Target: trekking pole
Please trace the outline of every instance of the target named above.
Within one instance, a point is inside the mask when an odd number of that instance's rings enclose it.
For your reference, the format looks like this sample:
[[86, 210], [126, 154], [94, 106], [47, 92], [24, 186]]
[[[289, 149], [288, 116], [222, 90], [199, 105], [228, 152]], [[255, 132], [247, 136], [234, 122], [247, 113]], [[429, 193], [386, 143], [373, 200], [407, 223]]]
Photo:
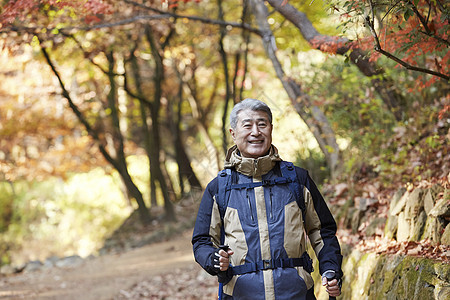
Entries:
[[[219, 283], [218, 298], [218, 300], [222, 300], [223, 296], [223, 283]], [[223, 251], [228, 252], [229, 248], [229, 246], [227, 245], [221, 245], [220, 244], [219, 249], [225, 250]]]
[[[336, 278], [336, 274], [333, 270], [329, 270], [329, 271], [325, 273], [325, 277], [326, 277], [328, 281], [332, 281], [334, 279], [338, 279]], [[336, 300], [336, 297], [333, 296], [329, 296], [329, 300]]]
[[222, 300], [223, 296], [223, 283], [219, 283], [218, 298], [218, 300]]

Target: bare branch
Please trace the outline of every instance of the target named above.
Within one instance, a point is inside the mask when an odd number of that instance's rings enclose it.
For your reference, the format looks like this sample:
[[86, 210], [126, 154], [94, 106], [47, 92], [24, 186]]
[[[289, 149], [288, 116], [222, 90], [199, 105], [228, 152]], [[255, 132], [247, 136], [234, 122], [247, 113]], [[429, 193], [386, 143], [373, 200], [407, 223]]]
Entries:
[[207, 24], [226, 26], [247, 30], [258, 35], [261, 35], [260, 31], [247, 24], [237, 23], [205, 18], [196, 16], [180, 15], [174, 13], [164, 12], [159, 15], [140, 15], [110, 23], [102, 23], [91, 26], [70, 26], [62, 28], [52, 27], [43, 27], [11, 26], [0, 29], [0, 33], [23, 32], [38, 34], [44, 31], [49, 32], [56, 30], [59, 32], [84, 31], [90, 31], [105, 28], [111, 28], [134, 23], [140, 21], [168, 19], [174, 18], [177, 19], [184, 19], [201, 22]]
[[90, 26], [70, 26], [61, 28], [55, 27], [48, 27], [38, 26], [34, 27], [20, 26], [10, 26], [0, 30], [0, 33], [21, 32], [26, 32], [34, 34], [40, 33], [44, 31], [49, 32], [56, 30], [59, 32], [64, 32], [69, 33], [73, 31], [90, 31], [105, 28], [111, 28], [125, 25], [134, 23], [138, 21], [145, 20], [158, 20], [171, 18], [173, 16], [165, 14], [166, 15], [140, 15], [110, 23], [102, 23]]
[[[262, 40], [266, 53], [273, 65], [276, 74], [282, 84], [299, 116], [303, 119], [312, 132], [322, 151], [332, 172], [333, 177], [338, 166], [339, 148], [336, 141], [335, 134], [326, 117], [320, 108], [312, 104], [310, 96], [303, 91], [300, 84], [286, 74], [281, 64], [276, 55], [276, 48], [273, 42], [274, 38], [273, 34], [267, 21], [267, 9], [262, 1], [256, 0], [250, 0], [252, 10], [260, 29], [264, 34]], [[328, 150], [333, 148], [333, 152]]]
[[402, 0], [398, 0], [394, 5], [392, 5], [381, 19], [381, 23], [389, 14]]
[[[219, 51], [221, 58], [223, 67], [225, 86], [225, 98], [223, 103], [224, 107], [222, 118], [222, 145], [225, 155], [227, 151], [227, 133], [226, 126], [227, 128], [226, 122], [228, 111], [229, 101], [231, 97], [230, 85], [228, 63], [228, 56], [225, 50], [224, 43], [224, 38], [226, 37], [227, 31], [225, 27], [221, 26], [220, 30], [219, 47]], [[223, 9], [222, 0], [218, 0], [218, 5], [219, 9], [218, 16], [220, 20], [224, 20], [224, 14]]]
[[[71, 34], [61, 33], [65, 36], [72, 39], [77, 45], [80, 50], [81, 51], [83, 52], [85, 57], [89, 60], [91, 64], [97, 67], [100, 71], [106, 75], [108, 75], [108, 70], [104, 69], [103, 67], [96, 63], [94, 61], [87, 53], [79, 41]], [[115, 75], [117, 75], [116, 73]]]
[[63, 97], [67, 99], [70, 107], [79, 120], [84, 126], [88, 132], [91, 137], [98, 143], [99, 149], [106, 160], [112, 165], [117, 168], [119, 167], [117, 162], [107, 151], [105, 147], [102, 143], [98, 133], [96, 131], [89, 123], [72, 99], [69, 92], [66, 88], [64, 83], [61, 77], [49, 55], [45, 47], [41, 46], [41, 50], [48, 64], [57, 78], [61, 88]]
[[[390, 59], [398, 63], [407, 69], [424, 73], [439, 77], [444, 79], [448, 81], [450, 78], [449, 76], [442, 73], [427, 69], [414, 66], [402, 60], [391, 53], [383, 49], [379, 40], [378, 34], [377, 34], [373, 20], [366, 16], [365, 21], [366, 25], [369, 29], [374, 39], [375, 44], [374, 49], [378, 52], [384, 55]], [[371, 11], [373, 14], [372, 0], [369, 1]]]
[[[423, 27], [424, 27], [425, 31], [419, 31], [426, 35], [436, 39], [437, 40], [450, 46], [450, 42], [441, 37], [437, 36], [433, 33], [428, 25], [428, 21], [429, 15], [428, 15], [427, 19], [424, 18], [418, 10], [417, 8], [412, 1], [408, 1], [408, 2], [411, 6], [414, 13], [415, 13]], [[431, 3], [430, 6], [429, 12], [430, 14], [431, 8]]]
[[237, 28], [241, 28], [247, 30], [256, 34], [261, 35], [261, 34], [257, 28], [252, 28], [249, 24], [233, 22], [227, 22], [223, 20], [214, 20], [197, 16], [179, 15], [175, 13], [170, 12], [157, 9], [134, 1], [128, 0], [122, 0], [126, 3], [145, 9], [149, 10], [162, 15], [168, 15], [174, 18], [183, 18], [194, 21], [198, 21], [207, 24], [211, 24], [225, 26], [231, 26]]
[[298, 28], [302, 35], [308, 42], [313, 47], [322, 51], [322, 47], [328, 45], [336, 45], [336, 53], [342, 55], [348, 55], [351, 62], [355, 64], [364, 75], [371, 77], [371, 81], [375, 88], [391, 111], [397, 120], [401, 120], [401, 111], [398, 109], [402, 100], [402, 96], [395, 91], [392, 87], [392, 83], [381, 68], [369, 60], [368, 54], [360, 48], [354, 46], [348, 38], [330, 36], [319, 33], [305, 14], [288, 3], [283, 5], [282, 0], [267, 0], [269, 4], [294, 25]]

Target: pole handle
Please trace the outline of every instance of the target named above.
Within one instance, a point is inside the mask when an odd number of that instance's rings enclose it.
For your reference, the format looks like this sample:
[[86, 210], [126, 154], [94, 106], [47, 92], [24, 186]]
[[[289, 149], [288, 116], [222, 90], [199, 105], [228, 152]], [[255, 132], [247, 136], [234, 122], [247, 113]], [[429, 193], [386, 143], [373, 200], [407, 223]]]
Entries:
[[[325, 277], [326, 277], [328, 281], [330, 281], [334, 279], [336, 279], [336, 273], [334, 271], [330, 270], [331, 271], [325, 272]], [[329, 300], [336, 300], [336, 297], [332, 296], [329, 296]]]

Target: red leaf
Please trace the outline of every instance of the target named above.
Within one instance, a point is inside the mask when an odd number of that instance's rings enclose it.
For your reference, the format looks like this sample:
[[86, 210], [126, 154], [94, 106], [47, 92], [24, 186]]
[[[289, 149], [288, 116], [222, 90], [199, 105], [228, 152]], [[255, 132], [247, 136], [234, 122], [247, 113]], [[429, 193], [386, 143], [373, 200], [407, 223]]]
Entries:
[[94, 15], [89, 15], [85, 17], [85, 22], [88, 24], [97, 23], [101, 21], [102, 20], [98, 17]]

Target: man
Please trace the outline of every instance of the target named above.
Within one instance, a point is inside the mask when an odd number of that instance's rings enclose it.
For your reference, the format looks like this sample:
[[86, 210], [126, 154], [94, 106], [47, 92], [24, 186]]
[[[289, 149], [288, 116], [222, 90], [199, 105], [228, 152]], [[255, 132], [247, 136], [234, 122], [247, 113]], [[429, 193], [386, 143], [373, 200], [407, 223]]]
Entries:
[[[336, 237], [336, 224], [328, 208], [316, 186], [306, 171], [281, 160], [277, 150], [272, 144], [272, 114], [270, 108], [264, 103], [255, 99], [246, 99], [234, 106], [230, 116], [230, 132], [235, 144], [227, 153], [224, 170], [208, 184], [199, 208], [192, 240], [195, 259], [208, 273], [218, 276], [219, 281], [223, 286], [223, 299], [314, 299], [311, 261], [306, 253], [306, 232], [319, 260], [319, 270], [322, 275], [322, 284], [326, 286], [329, 295], [334, 297], [340, 295], [341, 268], [342, 258], [338, 241]], [[292, 173], [295, 180], [290, 180]], [[224, 188], [225, 182], [230, 183]]]

